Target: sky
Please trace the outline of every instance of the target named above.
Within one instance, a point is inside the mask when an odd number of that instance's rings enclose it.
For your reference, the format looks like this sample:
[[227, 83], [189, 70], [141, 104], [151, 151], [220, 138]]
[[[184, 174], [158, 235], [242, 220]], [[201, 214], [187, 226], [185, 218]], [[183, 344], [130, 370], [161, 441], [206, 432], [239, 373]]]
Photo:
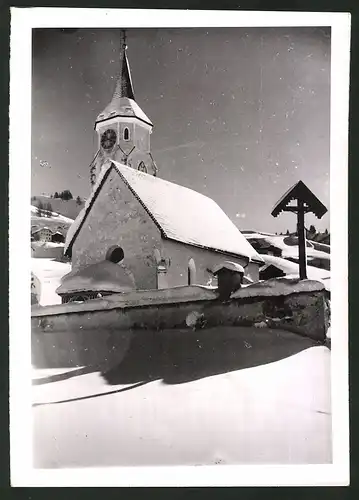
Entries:
[[[193, 189], [214, 199], [240, 229], [274, 232], [295, 231], [296, 215], [289, 213], [272, 218], [272, 207], [285, 191], [301, 179], [329, 209], [330, 85], [330, 28], [205, 28], [155, 29], [127, 29], [127, 53], [131, 70], [136, 101], [154, 124], [151, 140], [151, 150], [162, 178]], [[119, 67], [120, 29], [37, 29], [33, 31], [32, 112], [32, 195], [49, 194], [69, 188], [74, 196], [88, 197], [90, 193], [89, 166], [97, 150], [97, 139], [93, 124], [97, 116], [111, 100]], [[306, 227], [313, 223], [318, 230], [329, 229], [329, 211], [320, 221], [311, 214], [306, 215]]]

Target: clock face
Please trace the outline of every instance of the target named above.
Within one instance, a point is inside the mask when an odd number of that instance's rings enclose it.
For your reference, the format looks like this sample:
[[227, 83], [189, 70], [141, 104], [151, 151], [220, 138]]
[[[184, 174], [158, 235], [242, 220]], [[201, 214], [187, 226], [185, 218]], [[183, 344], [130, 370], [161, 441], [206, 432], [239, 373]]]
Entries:
[[105, 150], [109, 150], [113, 148], [113, 147], [116, 143], [117, 135], [116, 137], [116, 132], [112, 129], [108, 129], [102, 134], [101, 139], [101, 145]]

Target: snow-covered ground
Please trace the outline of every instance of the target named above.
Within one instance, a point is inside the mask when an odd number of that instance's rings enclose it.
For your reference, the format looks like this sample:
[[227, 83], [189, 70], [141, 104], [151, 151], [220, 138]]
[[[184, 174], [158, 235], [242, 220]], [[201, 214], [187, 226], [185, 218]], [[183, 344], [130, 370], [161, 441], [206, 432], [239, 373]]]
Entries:
[[34, 241], [30, 243], [32, 247], [52, 248], [60, 248], [60, 247], [64, 248], [64, 243], [50, 242], [38, 241]]
[[32, 273], [40, 280], [41, 288], [40, 305], [45, 306], [45, 305], [60, 304], [61, 300], [60, 296], [56, 294], [57, 287], [60, 286], [60, 281], [63, 276], [71, 271], [71, 264], [67, 263], [58, 262], [52, 259], [42, 258], [31, 258]]
[[[97, 372], [74, 376], [65, 380], [33, 386], [34, 448], [34, 466], [44, 468], [137, 465], [161, 465], [262, 464], [314, 464], [331, 463], [330, 350], [323, 346], [309, 347], [307, 339], [284, 332], [278, 342], [298, 344], [296, 354], [276, 362], [206, 377], [184, 383], [174, 383], [161, 379], [140, 383], [108, 383], [103, 375]], [[256, 356], [256, 347], [250, 334], [238, 330], [249, 356]], [[266, 335], [258, 330], [256, 335]], [[303, 350], [299, 353], [301, 341]]]
[[33, 220], [36, 216], [36, 218], [46, 222], [52, 220], [59, 223], [64, 222], [69, 224], [73, 224], [73, 219], [71, 219], [55, 212], [50, 212], [50, 217], [37, 217], [38, 209], [36, 206], [30, 205], [31, 211], [31, 215]]
[[[274, 246], [282, 251], [282, 257], [286, 259], [290, 258], [299, 259], [299, 250], [298, 245], [289, 245], [285, 242], [289, 239], [286, 235], [270, 235], [262, 233], [246, 233], [245, 235], [246, 239], [250, 242], [254, 240], [263, 240], [270, 245]], [[311, 242], [307, 240], [307, 244], [306, 253], [308, 260], [313, 259], [320, 259], [330, 261], [330, 254], [319, 250], [316, 250]]]

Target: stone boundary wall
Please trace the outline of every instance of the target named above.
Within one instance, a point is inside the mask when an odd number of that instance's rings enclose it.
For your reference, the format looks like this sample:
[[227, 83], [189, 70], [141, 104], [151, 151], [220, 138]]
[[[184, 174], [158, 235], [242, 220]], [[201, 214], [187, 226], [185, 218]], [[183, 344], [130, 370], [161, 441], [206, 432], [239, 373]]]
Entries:
[[[249, 326], [254, 325], [289, 330], [321, 342], [325, 341], [329, 320], [329, 310], [324, 287], [321, 283], [312, 281], [283, 280], [280, 294], [274, 283], [267, 282], [248, 286], [236, 292], [228, 302], [219, 302], [216, 291], [201, 287], [180, 287], [166, 290], [138, 291], [91, 301], [84, 304], [67, 304], [43, 307], [35, 306], [32, 311], [32, 363], [36, 368], [82, 366], [107, 362], [119, 363], [127, 351], [133, 332], [137, 330], [152, 331], [167, 329], [202, 329], [225, 326]], [[194, 316], [198, 318], [198, 324], [191, 324], [187, 319]]]

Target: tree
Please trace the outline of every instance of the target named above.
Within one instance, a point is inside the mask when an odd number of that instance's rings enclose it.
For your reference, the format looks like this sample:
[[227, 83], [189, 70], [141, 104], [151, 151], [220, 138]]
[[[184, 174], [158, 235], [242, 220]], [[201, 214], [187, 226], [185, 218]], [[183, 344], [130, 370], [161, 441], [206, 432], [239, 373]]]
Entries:
[[82, 201], [80, 197], [80, 196], [77, 196], [76, 200], [76, 204], [79, 205], [83, 204], [82, 203]]
[[286, 235], [286, 236], [290, 236], [290, 233], [288, 229], [287, 228]]
[[41, 203], [41, 199], [37, 204], [37, 216], [42, 217], [44, 216], [44, 206], [42, 202]]
[[54, 194], [54, 198], [59, 198], [59, 193], [56, 191]]
[[60, 198], [64, 200], [65, 201], [69, 201], [67, 200], [73, 199], [72, 193], [68, 190], [64, 190], [64, 191], [60, 193]]
[[324, 234], [327, 235], [329, 234], [328, 230], [326, 227]]
[[314, 225], [310, 225], [309, 232], [310, 233], [314, 235], [315, 233], [316, 235], [316, 229]]
[[52, 216], [53, 208], [52, 210], [52, 205], [49, 203], [47, 203], [43, 205], [43, 208], [45, 212], [45, 216], [47, 217], [51, 217]]

